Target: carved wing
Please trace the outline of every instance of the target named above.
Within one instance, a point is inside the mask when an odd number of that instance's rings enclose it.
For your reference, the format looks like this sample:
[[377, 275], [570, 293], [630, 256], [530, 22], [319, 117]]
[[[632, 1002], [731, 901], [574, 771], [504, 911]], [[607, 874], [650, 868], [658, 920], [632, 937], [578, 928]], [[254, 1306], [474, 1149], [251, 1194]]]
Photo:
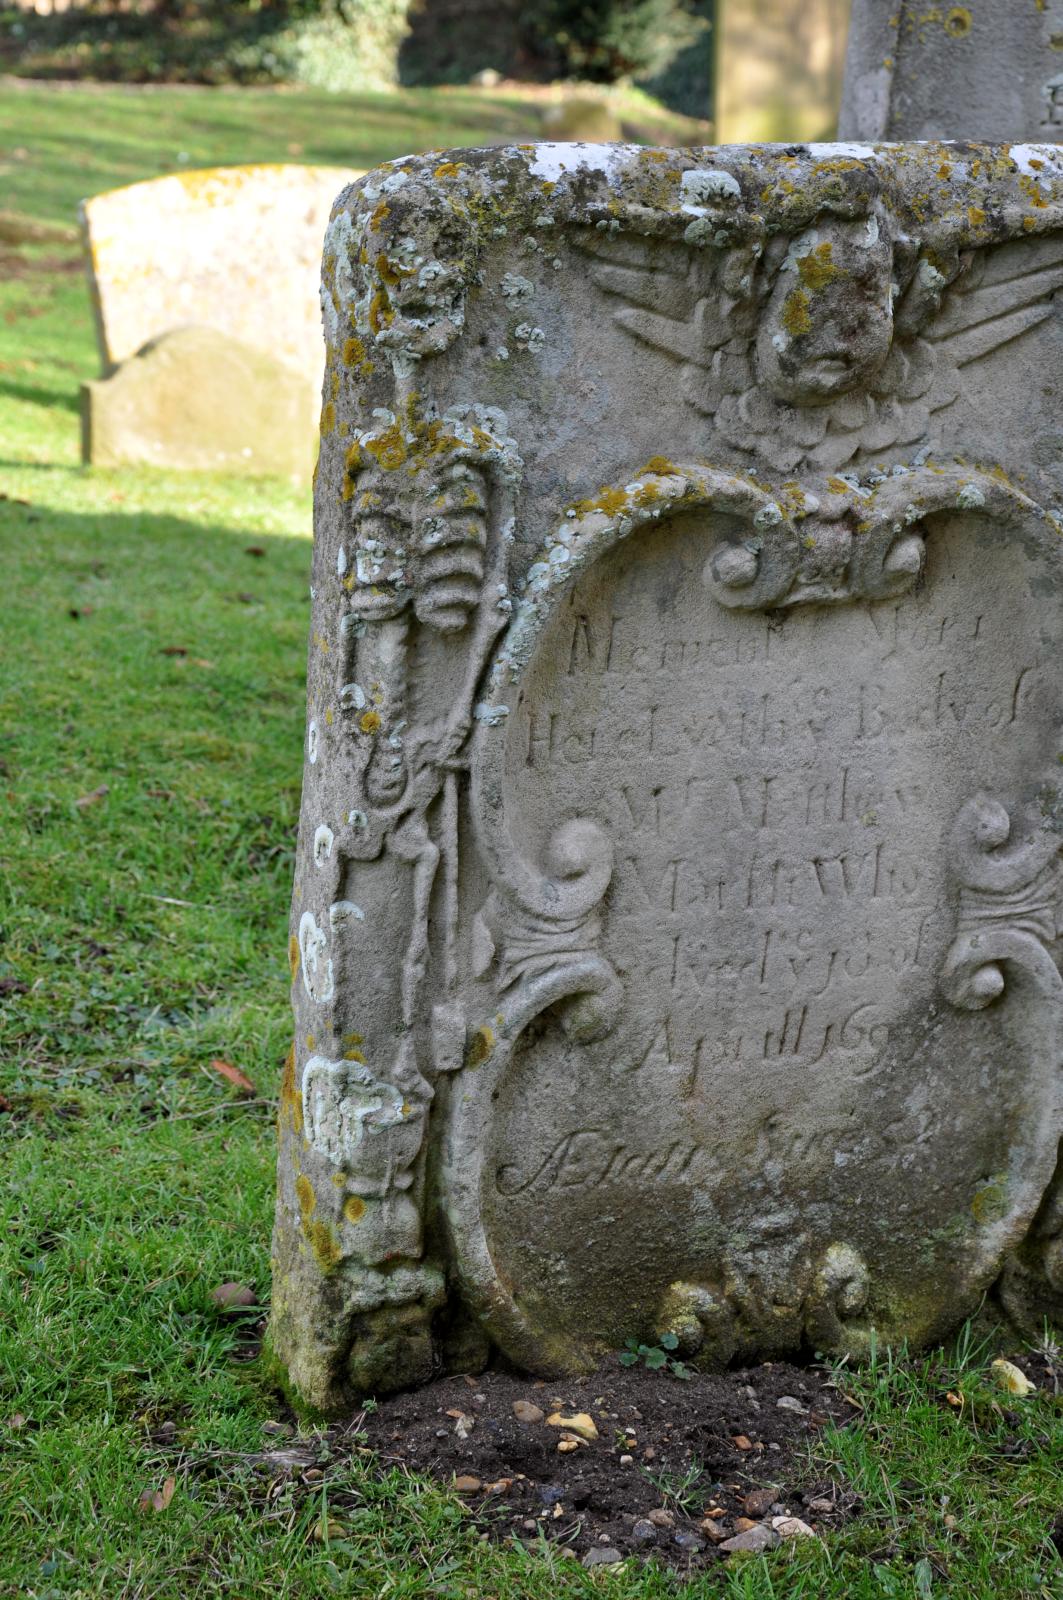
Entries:
[[1063, 234], [1052, 234], [1036, 239], [1026, 238], [977, 252], [969, 269], [946, 294], [941, 310], [922, 335], [934, 351], [936, 371], [927, 409], [936, 411], [951, 403], [959, 389], [959, 374], [969, 364], [1009, 344], [1053, 315], [1052, 295], [1063, 288]]
[[632, 337], [664, 353], [682, 366], [683, 396], [699, 410], [711, 415], [723, 393], [741, 391], [750, 381], [747, 356], [723, 349], [739, 330], [736, 319], [740, 299], [731, 291], [731, 277], [749, 265], [748, 253], [738, 250], [704, 252], [671, 242], [646, 240], [638, 236], [594, 234], [582, 240], [581, 249], [594, 260], [590, 275], [598, 287], [623, 303], [614, 313], [614, 321]]

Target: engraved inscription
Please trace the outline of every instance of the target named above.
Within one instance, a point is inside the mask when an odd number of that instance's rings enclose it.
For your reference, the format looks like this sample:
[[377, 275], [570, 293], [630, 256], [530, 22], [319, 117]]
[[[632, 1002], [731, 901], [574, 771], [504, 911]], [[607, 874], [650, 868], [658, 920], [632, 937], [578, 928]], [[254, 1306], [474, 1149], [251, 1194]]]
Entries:
[[[603, 908], [601, 949], [624, 985], [623, 1015], [610, 1037], [573, 1056], [555, 1031], [530, 1037], [502, 1094], [491, 1179], [512, 1265], [528, 1280], [562, 1257], [592, 1276], [621, 1266], [630, 1249], [622, 1219], [657, 1195], [676, 1239], [672, 1279], [700, 1260], [702, 1279], [761, 1249], [811, 1262], [856, 1214], [865, 1233], [852, 1246], [885, 1260], [899, 1226], [926, 1227], [919, 1205], [945, 1225], [956, 1197], [943, 1173], [993, 1167], [973, 1126], [955, 1134], [955, 1102], [934, 1077], [956, 1043], [938, 985], [957, 919], [948, 841], [961, 808], [983, 785], [1018, 802], [1041, 761], [1039, 729], [1052, 714], [1050, 639], [1030, 612], [1013, 558], [982, 541], [977, 590], [966, 575], [973, 559], [961, 523], [939, 524], [928, 544], [927, 581], [902, 600], [741, 615], [718, 605], [702, 580], [709, 519], [691, 515], [612, 555], [557, 613], [508, 723], [508, 808], [515, 834], [536, 847], [567, 814], [590, 816], [613, 842], [616, 862]], [[905, 1194], [883, 1218], [866, 1197], [905, 1172]], [[523, 1241], [545, 1226], [535, 1207], [543, 1207], [552, 1252]], [[997, 1058], [974, 1063], [987, 1093]], [[807, 1191], [817, 1202], [801, 1211], [794, 1199]]]

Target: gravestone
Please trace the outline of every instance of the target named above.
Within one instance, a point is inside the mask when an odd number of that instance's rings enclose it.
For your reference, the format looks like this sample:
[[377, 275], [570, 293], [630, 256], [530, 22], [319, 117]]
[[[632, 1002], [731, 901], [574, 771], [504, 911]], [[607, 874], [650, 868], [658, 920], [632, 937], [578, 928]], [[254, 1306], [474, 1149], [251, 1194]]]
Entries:
[[103, 468], [145, 464], [162, 468], [256, 476], [277, 475], [306, 480], [313, 471], [313, 439], [307, 430], [307, 384], [300, 374], [259, 347], [250, 347], [207, 326], [180, 327], [149, 342], [108, 378], [83, 385], [83, 459]]
[[969, 0], [968, 5], [926, 4], [921, 0], [854, 0], [838, 136], [849, 139], [967, 139], [993, 141], [1063, 141], [1063, 0]]
[[716, 62], [713, 127], [719, 144], [792, 139], [800, 140], [833, 137], [841, 92], [850, 0], [805, 0], [797, 7], [789, 0], [716, 0], [714, 29]]
[[[310, 473], [323, 367], [318, 280], [322, 244], [333, 198], [357, 173], [342, 168], [263, 165], [189, 171], [143, 182], [95, 196], [82, 205], [82, 224], [104, 378], [83, 390], [86, 448], [102, 452], [85, 456], [99, 464], [141, 460], [155, 465], [188, 466], [189, 429], [178, 408], [159, 417], [147, 452], [142, 451], [143, 431], [129, 426], [129, 396], [145, 379], [142, 363], [119, 383], [112, 377], [150, 344], [181, 329], [209, 330], [218, 351], [223, 337], [233, 343], [220, 362], [215, 397], [198, 398], [204, 378], [200, 351], [204, 341], [167, 344], [167, 387], [188, 393], [190, 404], [216, 412], [225, 407], [231, 373], [251, 361], [268, 364], [274, 380], [247, 406], [229, 414], [226, 436], [235, 438], [238, 459], [260, 461], [269, 437], [290, 424], [288, 398], [294, 385], [302, 386], [301, 438], [284, 449], [271, 470]], [[271, 395], [282, 397], [276, 421], [268, 416]], [[182, 372], [180, 355], [187, 348], [191, 362]], [[258, 430], [266, 415], [266, 439]], [[119, 447], [102, 449], [108, 439]], [[192, 458], [204, 453], [197, 443]]]
[[289, 951], [296, 1027], [282, 1094], [271, 1348], [303, 1399], [323, 1409], [502, 1355], [543, 1375], [582, 1370], [626, 1340], [677, 1332], [683, 1354], [707, 1364], [808, 1348], [860, 1356], [871, 1342], [943, 1337], [985, 1297], [1021, 1324], [1063, 1307], [1063, 1188], [1059, 1181], [1063, 508], [1063, 150], [836, 145], [687, 151], [542, 145], [406, 159], [367, 176], [338, 203], [323, 256], [329, 387], [318, 472], [304, 789]]

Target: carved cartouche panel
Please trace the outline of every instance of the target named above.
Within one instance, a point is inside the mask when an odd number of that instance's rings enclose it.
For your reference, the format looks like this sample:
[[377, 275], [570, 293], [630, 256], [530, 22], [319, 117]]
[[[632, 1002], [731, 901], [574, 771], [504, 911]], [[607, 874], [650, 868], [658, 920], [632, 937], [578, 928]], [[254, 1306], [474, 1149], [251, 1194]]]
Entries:
[[[480, 1208], [482, 1237], [458, 1230], [488, 1324], [513, 1358], [548, 1367], [558, 1351], [617, 1347], [632, 1326], [658, 1331], [683, 1321], [688, 1348], [716, 1360], [813, 1343], [859, 1352], [868, 1336], [931, 1338], [976, 1305], [1029, 1227], [1054, 1168], [1061, 983], [1051, 954], [1059, 908], [1059, 822], [1048, 799], [1059, 740], [1058, 651], [1063, 619], [1045, 584], [1059, 560], [1056, 529], [999, 486], [914, 473], [906, 485], [910, 518], [882, 520], [870, 496], [848, 566], [833, 568], [829, 595], [795, 578], [764, 607], [721, 596], [720, 579], [754, 543], [776, 589], [812, 541], [768, 516], [742, 481], [690, 473], [684, 494], [624, 524], [599, 516], [560, 527], [576, 578], [551, 580], [533, 626], [519, 618], [498, 659], [495, 693], [507, 716], [482, 732], [476, 772], [482, 803], [502, 799], [506, 851], [537, 859], [572, 815], [612, 844], [596, 952], [617, 979], [620, 1005], [600, 1039], [580, 1039], [548, 1016], [502, 1051], [489, 1117], [459, 1129], [462, 1204]], [[890, 547], [867, 559], [880, 524], [909, 568], [912, 537], [924, 543], [914, 589], [881, 598]], [[477, 1197], [466, 1195], [470, 1143], [483, 1142]]]

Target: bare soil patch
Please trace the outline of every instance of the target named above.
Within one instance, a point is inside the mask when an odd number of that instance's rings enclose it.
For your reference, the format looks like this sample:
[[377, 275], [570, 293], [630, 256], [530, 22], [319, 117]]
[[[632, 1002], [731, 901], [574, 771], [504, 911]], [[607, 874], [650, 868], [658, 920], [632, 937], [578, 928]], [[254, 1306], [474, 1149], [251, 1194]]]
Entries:
[[[819, 1534], [839, 1526], [858, 1509], [857, 1497], [840, 1484], [815, 1480], [809, 1450], [827, 1423], [843, 1425], [857, 1414], [826, 1373], [779, 1363], [681, 1381], [665, 1373], [623, 1367], [614, 1358], [585, 1379], [541, 1382], [498, 1371], [439, 1380], [424, 1388], [381, 1401], [355, 1424], [384, 1466], [401, 1466], [455, 1488], [477, 1521], [493, 1538], [562, 1544], [590, 1565], [639, 1553], [688, 1570], [702, 1568], [727, 1557], [726, 1542], [743, 1533], [771, 1544], [809, 1534], [772, 1526], [794, 1517]], [[588, 1440], [548, 1419], [589, 1416], [597, 1436]]]

